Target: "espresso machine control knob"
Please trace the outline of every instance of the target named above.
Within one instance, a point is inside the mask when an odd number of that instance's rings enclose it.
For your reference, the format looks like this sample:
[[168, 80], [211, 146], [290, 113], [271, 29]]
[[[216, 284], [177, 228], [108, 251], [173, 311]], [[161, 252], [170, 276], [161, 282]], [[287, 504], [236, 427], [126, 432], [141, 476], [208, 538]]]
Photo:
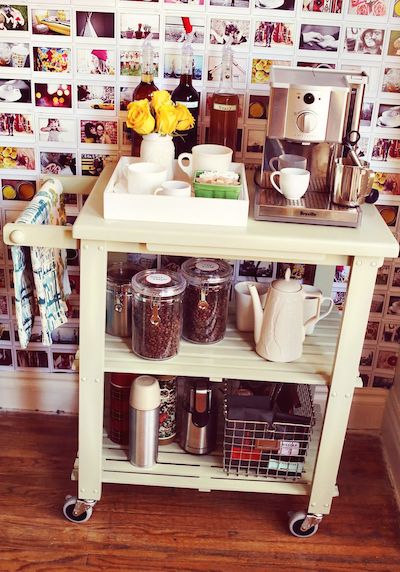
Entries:
[[309, 133], [313, 131], [317, 126], [317, 115], [311, 112], [307, 111], [301, 113], [297, 116], [296, 123], [299, 130], [304, 133]]

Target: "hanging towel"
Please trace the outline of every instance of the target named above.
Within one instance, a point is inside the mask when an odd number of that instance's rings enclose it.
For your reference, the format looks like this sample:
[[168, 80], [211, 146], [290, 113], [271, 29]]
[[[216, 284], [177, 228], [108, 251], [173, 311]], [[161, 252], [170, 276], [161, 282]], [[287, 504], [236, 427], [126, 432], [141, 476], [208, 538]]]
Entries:
[[[11, 246], [14, 271], [15, 302], [19, 340], [22, 348], [26, 348], [31, 336], [35, 313], [35, 289], [41, 322], [42, 334], [42, 343], [48, 347], [52, 342], [52, 332], [61, 325], [67, 322], [67, 306], [65, 300], [71, 292], [67, 271], [66, 250], [59, 248]], [[16, 222], [30, 224], [45, 224], [66, 225], [66, 217], [61, 182], [54, 180], [48, 180], [33, 198]]]

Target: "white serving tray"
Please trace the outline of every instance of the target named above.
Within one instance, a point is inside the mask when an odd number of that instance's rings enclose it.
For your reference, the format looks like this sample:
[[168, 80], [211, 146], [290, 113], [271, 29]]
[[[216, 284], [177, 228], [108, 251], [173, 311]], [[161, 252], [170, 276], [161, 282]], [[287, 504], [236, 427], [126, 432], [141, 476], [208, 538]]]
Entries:
[[[244, 163], [232, 163], [230, 169], [240, 174], [243, 184], [241, 194], [238, 200], [195, 197], [186, 197], [182, 198], [162, 195], [137, 195], [127, 192], [127, 182], [123, 172], [125, 166], [141, 159], [129, 157], [121, 157], [104, 191], [104, 206], [103, 213], [104, 219], [160, 222], [228, 226], [247, 226], [249, 207], [249, 198]], [[183, 173], [175, 160], [175, 168], [174, 179], [189, 181], [187, 175]]]

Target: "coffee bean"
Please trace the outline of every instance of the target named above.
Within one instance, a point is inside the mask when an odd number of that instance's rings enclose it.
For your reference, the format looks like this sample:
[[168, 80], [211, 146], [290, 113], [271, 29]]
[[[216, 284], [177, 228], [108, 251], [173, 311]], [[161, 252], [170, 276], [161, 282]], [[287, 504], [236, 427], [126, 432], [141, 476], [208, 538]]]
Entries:
[[184, 312], [183, 333], [183, 337], [188, 340], [197, 343], [214, 343], [223, 339], [226, 330], [229, 298], [230, 283], [225, 283], [213, 285], [207, 285], [207, 291], [204, 302], [201, 301], [202, 287], [197, 285], [188, 284], [185, 291], [183, 303]]

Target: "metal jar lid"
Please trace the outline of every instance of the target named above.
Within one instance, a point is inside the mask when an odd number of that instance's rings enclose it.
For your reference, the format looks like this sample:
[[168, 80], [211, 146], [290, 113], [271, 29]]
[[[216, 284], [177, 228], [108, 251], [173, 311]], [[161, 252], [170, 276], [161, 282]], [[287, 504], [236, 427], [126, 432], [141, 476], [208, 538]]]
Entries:
[[186, 281], [182, 274], [180, 273], [165, 269], [158, 270], [154, 269], [146, 269], [135, 275], [132, 279], [132, 289], [133, 293], [153, 298], [156, 297], [165, 298], [175, 296], [183, 292], [186, 286]]
[[203, 285], [204, 283], [213, 284], [219, 284], [231, 281], [233, 270], [231, 266], [225, 261], [220, 259], [202, 258], [191, 258], [183, 263], [181, 267], [183, 275], [190, 284]]
[[109, 265], [107, 269], [107, 287], [110, 288], [117, 286], [131, 285], [131, 281], [133, 276], [134, 276], [144, 268], [139, 265], [129, 262], [116, 262]]

